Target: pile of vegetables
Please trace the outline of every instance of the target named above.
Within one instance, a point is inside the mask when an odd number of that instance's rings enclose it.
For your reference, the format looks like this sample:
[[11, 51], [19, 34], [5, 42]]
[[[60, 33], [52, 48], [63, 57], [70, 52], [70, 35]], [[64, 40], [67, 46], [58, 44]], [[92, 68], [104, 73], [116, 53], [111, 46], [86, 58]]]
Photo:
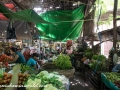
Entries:
[[[12, 74], [4, 72], [0, 79], [0, 85], [9, 85], [11, 81], [12, 77]], [[27, 80], [29, 76], [30, 75], [26, 74], [19, 73], [18, 76], [19, 81], [18, 79], [18, 85], [24, 85], [24, 84]], [[4, 86], [3, 88], [5, 88]]]
[[41, 71], [37, 76], [35, 75], [31, 75], [31, 77], [29, 77], [29, 78], [25, 85], [28, 86], [32, 85], [36, 85], [36, 87], [26, 87], [26, 90], [65, 90], [64, 84], [62, 82], [59, 77], [63, 77], [61, 76], [53, 73], [49, 73], [46, 71]]
[[91, 59], [93, 55], [93, 53], [92, 49], [88, 48], [89, 49], [85, 50], [85, 57], [88, 57], [86, 58]]
[[108, 72], [104, 73], [108, 81], [115, 82], [116, 81], [120, 81], [120, 73], [114, 72]]
[[70, 57], [69, 56], [64, 54], [60, 54], [54, 61], [54, 62], [56, 66], [57, 67], [62, 70], [65, 70], [73, 68], [72, 67], [71, 60], [70, 62]]
[[92, 69], [96, 69], [97, 67], [97, 71], [103, 70], [102, 71], [106, 70], [106, 57], [103, 55], [93, 55], [91, 62], [89, 65]]
[[104, 73], [107, 79], [107, 80], [113, 82], [119, 89], [120, 87], [120, 73], [114, 72], [107, 72], [105, 73]]
[[29, 66], [25, 64], [21, 64], [21, 73], [23, 73], [29, 70], [31, 70], [33, 69]]
[[13, 60], [11, 56], [7, 56], [6, 54], [2, 54], [1, 56], [0, 54], [0, 62], [5, 62], [12, 61]]

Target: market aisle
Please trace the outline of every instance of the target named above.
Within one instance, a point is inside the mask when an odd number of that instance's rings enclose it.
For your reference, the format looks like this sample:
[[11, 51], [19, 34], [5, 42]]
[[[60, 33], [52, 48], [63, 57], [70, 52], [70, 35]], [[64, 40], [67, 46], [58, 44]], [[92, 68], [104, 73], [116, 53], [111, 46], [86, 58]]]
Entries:
[[68, 90], [95, 90], [89, 81], [89, 80], [86, 79], [85, 75], [83, 75], [83, 74], [79, 72], [75, 72], [75, 73], [74, 77], [70, 78], [70, 89]]

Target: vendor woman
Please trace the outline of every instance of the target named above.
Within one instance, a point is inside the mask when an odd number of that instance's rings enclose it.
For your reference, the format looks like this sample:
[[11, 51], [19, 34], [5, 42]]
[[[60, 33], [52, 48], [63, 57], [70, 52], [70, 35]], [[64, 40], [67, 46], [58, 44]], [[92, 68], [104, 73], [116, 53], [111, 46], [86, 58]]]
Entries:
[[40, 56], [36, 53], [33, 53], [31, 58], [27, 61], [27, 65], [31, 67], [33, 69], [38, 69], [39, 71], [40, 68], [39, 63], [38, 65], [37, 61], [39, 57]]
[[17, 51], [17, 48], [13, 47], [11, 47], [10, 50], [10, 54], [13, 55], [13, 62], [16, 63], [25, 63], [26, 61], [24, 57], [21, 53]]

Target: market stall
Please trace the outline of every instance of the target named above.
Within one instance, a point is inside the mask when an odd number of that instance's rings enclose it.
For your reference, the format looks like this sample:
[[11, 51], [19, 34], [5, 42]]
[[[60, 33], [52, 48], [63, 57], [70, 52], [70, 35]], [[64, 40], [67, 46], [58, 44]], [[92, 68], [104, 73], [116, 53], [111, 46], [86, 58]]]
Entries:
[[[25, 90], [34, 90], [32, 89], [37, 90], [69, 90], [69, 78], [73, 77], [75, 70], [72, 66], [70, 59], [68, 55], [60, 54], [57, 58], [53, 58], [52, 61], [53, 62], [46, 62], [42, 67], [41, 65], [41, 69], [37, 70], [35, 70], [29, 66], [25, 64], [18, 64], [21, 66], [20, 70], [18, 74], [18, 90], [19, 90], [19, 89], [24, 87]], [[6, 63], [8, 62], [6, 61], [11, 60], [13, 59], [8, 56], [2, 55], [4, 56], [1, 56], [2, 59], [0, 65], [1, 69], [0, 67], [0, 85], [10, 85], [11, 83], [12, 78], [13, 74], [14, 74], [13, 69], [14, 66], [19, 65], [14, 63], [10, 64]], [[4, 90], [5, 88], [6, 87], [1, 87], [1, 90]], [[32, 86], [32, 85], [36, 85], [37, 83], [37, 86], [33, 87]], [[26, 87], [29, 86], [31, 87]]]
[[[28, 66], [24, 65], [21, 65], [21, 67], [20, 71], [18, 75], [18, 82], [17, 86], [18, 90], [21, 88], [25, 90], [60, 90], [58, 89], [65, 90], [69, 90], [69, 79], [67, 78], [63, 75], [58, 75], [60, 74], [56, 72], [52, 72], [50, 73], [46, 71], [41, 71], [31, 70]], [[0, 85], [2, 85], [2, 87], [0, 87], [0, 90], [4, 90], [5, 89], [5, 85], [11, 85], [12, 76], [14, 73], [12, 69], [13, 68], [9, 68], [10, 71], [6, 71], [6, 69], [5, 68], [1, 68], [0, 71]]]

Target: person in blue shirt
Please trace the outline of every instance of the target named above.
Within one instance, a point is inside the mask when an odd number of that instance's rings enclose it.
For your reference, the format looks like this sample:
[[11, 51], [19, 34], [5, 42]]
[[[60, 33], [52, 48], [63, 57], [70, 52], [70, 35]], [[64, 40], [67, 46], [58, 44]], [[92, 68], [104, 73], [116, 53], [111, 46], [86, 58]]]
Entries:
[[37, 53], [33, 53], [31, 58], [28, 60], [26, 64], [32, 68], [33, 69], [37, 69], [37, 65], [38, 65], [36, 60], [40, 57], [39, 56]]
[[18, 52], [17, 48], [13, 47], [10, 48], [10, 53], [13, 57], [13, 61], [9, 63], [15, 62], [13, 63], [22, 63], [22, 64], [26, 63], [26, 61], [23, 55], [19, 52]]

